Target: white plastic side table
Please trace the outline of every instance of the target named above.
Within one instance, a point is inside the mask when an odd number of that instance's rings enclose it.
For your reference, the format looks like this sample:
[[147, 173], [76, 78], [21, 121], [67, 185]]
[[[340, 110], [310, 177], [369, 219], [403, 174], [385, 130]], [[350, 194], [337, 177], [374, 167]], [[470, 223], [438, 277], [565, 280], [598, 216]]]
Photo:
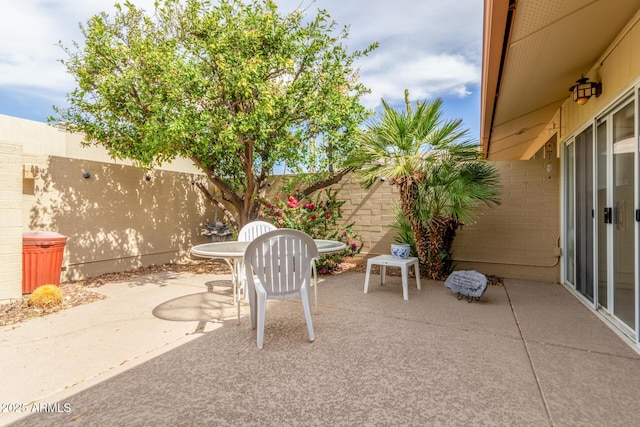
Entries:
[[364, 292], [366, 295], [368, 289], [371, 267], [374, 265], [381, 265], [381, 284], [384, 285], [386, 280], [386, 267], [391, 266], [400, 267], [402, 275], [403, 296], [404, 300], [408, 300], [408, 271], [410, 266], [413, 265], [416, 277], [417, 289], [421, 290], [420, 276], [418, 258], [416, 257], [411, 257], [404, 259], [396, 258], [390, 255], [379, 255], [368, 260], [365, 279]]

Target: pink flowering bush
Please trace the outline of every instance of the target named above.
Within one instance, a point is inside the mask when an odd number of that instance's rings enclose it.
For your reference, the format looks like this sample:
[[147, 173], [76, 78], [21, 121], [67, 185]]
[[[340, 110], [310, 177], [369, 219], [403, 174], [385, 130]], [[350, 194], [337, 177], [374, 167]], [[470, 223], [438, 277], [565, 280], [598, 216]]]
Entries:
[[339, 270], [340, 264], [344, 258], [350, 258], [361, 252], [362, 244], [357, 243], [357, 233], [352, 230], [353, 223], [340, 227], [337, 222], [342, 218], [342, 205], [346, 202], [335, 199], [337, 192], [329, 189], [319, 193], [314, 200], [306, 196], [299, 199], [291, 195], [283, 199], [276, 195], [273, 202], [262, 201], [261, 216], [281, 228], [290, 228], [303, 231], [315, 239], [322, 239], [335, 240], [345, 243], [347, 246], [345, 250], [339, 253], [324, 255], [316, 263], [319, 274], [327, 274]]

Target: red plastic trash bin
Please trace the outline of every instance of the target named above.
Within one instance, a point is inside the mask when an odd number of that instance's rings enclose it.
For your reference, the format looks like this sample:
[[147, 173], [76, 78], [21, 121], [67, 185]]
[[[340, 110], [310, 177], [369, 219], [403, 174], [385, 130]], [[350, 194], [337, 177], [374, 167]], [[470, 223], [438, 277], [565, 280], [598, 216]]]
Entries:
[[23, 263], [22, 290], [23, 294], [31, 293], [39, 286], [47, 284], [54, 284], [59, 285], [61, 273], [64, 248], [66, 243], [67, 237], [57, 233], [48, 231], [29, 231], [23, 233], [23, 246], [22, 259]]

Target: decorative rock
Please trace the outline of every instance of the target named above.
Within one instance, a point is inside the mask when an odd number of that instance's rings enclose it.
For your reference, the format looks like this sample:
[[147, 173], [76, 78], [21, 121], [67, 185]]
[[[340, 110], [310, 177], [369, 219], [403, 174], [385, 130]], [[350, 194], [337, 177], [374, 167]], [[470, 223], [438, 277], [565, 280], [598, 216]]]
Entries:
[[445, 286], [458, 294], [460, 300], [463, 296], [467, 297], [468, 302], [471, 302], [473, 298], [479, 299], [485, 291], [487, 286], [487, 278], [482, 274], [474, 270], [465, 270], [461, 271], [453, 271], [445, 281]]

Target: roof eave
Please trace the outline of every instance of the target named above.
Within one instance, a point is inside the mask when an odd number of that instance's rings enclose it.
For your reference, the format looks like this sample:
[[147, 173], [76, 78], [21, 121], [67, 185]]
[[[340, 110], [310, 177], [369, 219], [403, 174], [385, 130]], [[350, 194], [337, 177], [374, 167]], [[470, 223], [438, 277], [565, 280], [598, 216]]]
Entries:
[[491, 134], [496, 102], [499, 95], [500, 77], [501, 71], [506, 58], [509, 39], [512, 16], [515, 10], [515, 0], [484, 0], [483, 54], [481, 89], [481, 103], [480, 140], [484, 156], [488, 158]]

